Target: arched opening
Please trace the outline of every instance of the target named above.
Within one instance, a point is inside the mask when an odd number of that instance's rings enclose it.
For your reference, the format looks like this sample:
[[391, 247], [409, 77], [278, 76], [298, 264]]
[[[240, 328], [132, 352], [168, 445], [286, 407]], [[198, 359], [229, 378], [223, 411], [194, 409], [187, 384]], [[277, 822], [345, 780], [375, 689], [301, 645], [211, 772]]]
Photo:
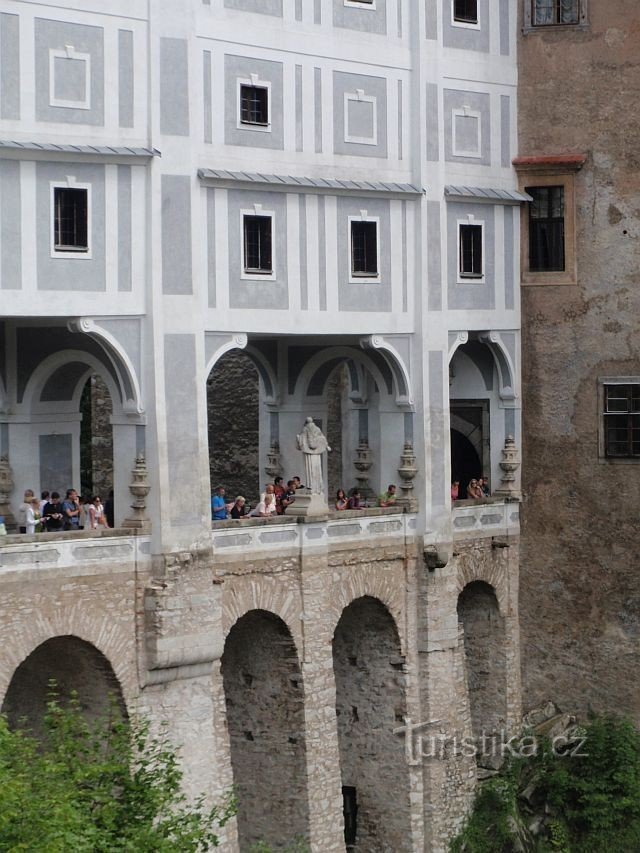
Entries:
[[36, 648], [17, 668], [12, 678], [2, 705], [2, 713], [6, 715], [11, 726], [29, 728], [39, 737], [43, 732], [43, 720], [52, 679], [56, 684], [55, 690], [62, 702], [68, 700], [75, 691], [84, 715], [90, 720], [106, 718], [115, 711], [126, 717], [126, 710], [120, 686], [108, 659], [92, 645], [74, 636], [61, 636], [47, 640]]
[[308, 808], [306, 778], [306, 758], [302, 677], [295, 645], [286, 624], [278, 617], [265, 611], [255, 610], [240, 618], [229, 632], [222, 657], [222, 670], [233, 776], [238, 798], [238, 832], [241, 851], [245, 851], [262, 840], [277, 849], [299, 838], [308, 838]]
[[482, 468], [479, 456], [475, 447], [467, 437], [456, 429], [451, 429], [451, 472], [452, 482], [459, 481], [459, 499], [467, 499], [467, 486], [472, 478], [476, 478], [482, 475]]
[[[405, 723], [406, 712], [404, 660], [395, 623], [385, 606], [375, 598], [366, 596], [354, 601], [343, 612], [333, 636], [333, 661], [336, 684], [336, 709], [345, 819], [345, 842], [350, 850], [366, 853], [411, 851], [410, 832], [409, 778], [402, 739], [392, 731]], [[394, 790], [390, 796], [390, 779]]]
[[207, 403], [210, 473], [212, 491], [219, 485], [223, 485], [230, 500], [241, 493], [255, 505], [265, 473], [259, 471], [259, 422], [260, 394], [258, 373], [250, 357], [240, 350], [235, 349], [228, 352], [217, 361], [207, 380]]
[[489, 736], [502, 730], [506, 724], [506, 668], [505, 621], [500, 612], [494, 588], [483, 581], [476, 581], [467, 585], [459, 595], [457, 607], [458, 619], [463, 628], [466, 671], [473, 733], [477, 743], [481, 743], [481, 735]]

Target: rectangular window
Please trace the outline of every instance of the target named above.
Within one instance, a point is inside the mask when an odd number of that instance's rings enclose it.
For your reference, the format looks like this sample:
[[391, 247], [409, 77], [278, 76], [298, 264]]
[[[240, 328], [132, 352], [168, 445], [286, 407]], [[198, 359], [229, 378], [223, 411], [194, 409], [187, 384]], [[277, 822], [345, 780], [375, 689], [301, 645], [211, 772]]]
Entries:
[[565, 270], [565, 248], [564, 234], [565, 230], [564, 213], [564, 186], [527, 187], [525, 191], [532, 197], [529, 208], [529, 270], [533, 272], [556, 272]]
[[377, 223], [373, 221], [359, 221], [351, 220], [351, 266], [352, 276], [367, 277], [374, 277], [378, 275]]
[[240, 91], [240, 118], [242, 124], [249, 124], [265, 126], [269, 125], [268, 94], [268, 88], [260, 86], [246, 85], [242, 84]]
[[88, 239], [88, 190], [83, 188], [76, 188], [54, 187], [53, 192], [53, 249], [57, 252], [88, 252], [89, 248]]
[[605, 457], [624, 458], [640, 457], [640, 384], [614, 384], [604, 386], [604, 423]]
[[477, 0], [453, 0], [454, 3], [453, 16], [454, 21], [465, 23], [478, 24], [478, 15]]
[[532, 22], [533, 26], [547, 26], [579, 24], [580, 0], [532, 0]]
[[475, 224], [460, 224], [459, 229], [459, 273], [461, 277], [470, 278], [481, 278], [483, 275], [483, 244], [482, 226]]
[[272, 250], [272, 217], [260, 215], [245, 215], [243, 219], [244, 239], [244, 270], [253, 274], [269, 275], [273, 273]]

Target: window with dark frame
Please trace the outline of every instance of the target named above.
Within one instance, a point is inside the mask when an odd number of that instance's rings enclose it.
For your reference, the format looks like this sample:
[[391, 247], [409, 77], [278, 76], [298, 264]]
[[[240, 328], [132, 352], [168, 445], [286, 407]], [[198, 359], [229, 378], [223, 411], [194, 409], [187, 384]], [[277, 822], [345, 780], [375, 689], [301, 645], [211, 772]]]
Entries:
[[89, 248], [88, 241], [88, 190], [80, 188], [54, 187], [54, 250], [63, 252], [87, 252]]
[[454, 21], [465, 23], [478, 24], [478, 0], [453, 0], [454, 4], [454, 10], [453, 15]]
[[531, 0], [532, 4], [532, 22], [533, 26], [550, 26], [578, 24], [580, 19], [580, 0]]
[[476, 278], [482, 277], [483, 271], [482, 230], [482, 225], [472, 224], [461, 224], [459, 236], [459, 273], [461, 277]]
[[605, 456], [611, 458], [635, 458], [640, 457], [640, 384], [610, 384], [604, 386], [604, 432]]
[[541, 186], [539, 187], [527, 187], [525, 191], [532, 197], [529, 207], [529, 270], [533, 272], [557, 272], [565, 270], [565, 233], [564, 186]]
[[351, 269], [353, 277], [374, 277], [378, 275], [377, 232], [377, 223], [372, 221], [351, 221]]
[[240, 96], [241, 123], [255, 125], [268, 126], [269, 122], [268, 109], [268, 88], [261, 86], [245, 85], [241, 85]]
[[256, 274], [269, 274], [273, 273], [272, 252], [272, 220], [271, 216], [255, 215], [245, 215], [243, 219], [244, 239], [244, 271]]

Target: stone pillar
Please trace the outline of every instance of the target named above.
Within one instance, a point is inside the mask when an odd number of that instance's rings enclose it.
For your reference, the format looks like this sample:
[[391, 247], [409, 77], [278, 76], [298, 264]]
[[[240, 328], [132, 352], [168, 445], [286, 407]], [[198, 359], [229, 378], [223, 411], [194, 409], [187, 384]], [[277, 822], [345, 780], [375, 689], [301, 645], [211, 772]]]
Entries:
[[302, 666], [305, 695], [306, 743], [309, 805], [310, 849], [324, 853], [335, 853], [345, 850], [344, 846], [340, 764], [336, 717], [336, 694], [332, 652], [333, 626], [327, 616], [330, 611], [328, 598], [330, 590], [328, 583], [326, 525], [321, 523], [303, 524], [304, 547], [301, 552], [301, 577], [305, 644]]
[[400, 496], [396, 502], [399, 506], [405, 507], [410, 513], [416, 511], [417, 507], [417, 502], [413, 490], [413, 481], [417, 474], [416, 459], [413, 449], [413, 444], [409, 441], [405, 441], [403, 452], [401, 456], [400, 465], [398, 468], [398, 473], [400, 477]]
[[144, 455], [141, 452], [136, 458], [134, 467], [131, 473], [131, 480], [129, 487], [133, 500], [131, 507], [132, 513], [121, 523], [124, 527], [137, 530], [146, 533], [150, 532], [151, 528], [151, 522], [146, 513], [146, 499], [151, 487], [148, 482], [148, 473]]
[[520, 456], [513, 436], [509, 435], [506, 439], [502, 453], [502, 459], [499, 464], [502, 471], [500, 488], [494, 491], [495, 496], [508, 497], [519, 499], [522, 495], [517, 485], [516, 478], [516, 473], [520, 466]]

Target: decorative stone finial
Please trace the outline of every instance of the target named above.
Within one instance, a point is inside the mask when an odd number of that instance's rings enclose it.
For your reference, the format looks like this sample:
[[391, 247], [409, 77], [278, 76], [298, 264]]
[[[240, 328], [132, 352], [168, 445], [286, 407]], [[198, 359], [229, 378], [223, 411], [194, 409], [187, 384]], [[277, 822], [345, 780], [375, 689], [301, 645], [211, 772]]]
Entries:
[[401, 491], [401, 495], [396, 502], [398, 505], [403, 506], [409, 511], [415, 511], [417, 508], [417, 502], [413, 493], [413, 481], [417, 473], [416, 459], [412, 443], [406, 440], [401, 457], [401, 463], [398, 469], [398, 473], [401, 479], [400, 487]]
[[132, 480], [129, 486], [129, 489], [134, 498], [132, 505], [133, 515], [123, 521], [124, 527], [138, 530], [142, 532], [149, 532], [151, 529], [151, 522], [146, 515], [146, 498], [150, 490], [150, 486], [147, 479], [148, 473], [144, 454], [140, 453], [136, 458], [134, 467], [132, 471]]
[[354, 466], [358, 472], [356, 479], [361, 497], [365, 500], [373, 495], [369, 485], [369, 481], [368, 472], [372, 465], [371, 453], [367, 439], [362, 438], [359, 443], [356, 449], [355, 454]]
[[521, 493], [516, 486], [516, 478], [515, 473], [520, 466], [520, 462], [519, 453], [513, 436], [508, 435], [506, 439], [502, 453], [502, 460], [499, 464], [503, 472], [501, 479], [501, 487], [494, 492], [496, 496], [512, 498], [518, 500], [521, 498]]
[[271, 444], [267, 453], [267, 463], [264, 470], [269, 477], [273, 478], [281, 474], [280, 449], [278, 441], [273, 441]]

